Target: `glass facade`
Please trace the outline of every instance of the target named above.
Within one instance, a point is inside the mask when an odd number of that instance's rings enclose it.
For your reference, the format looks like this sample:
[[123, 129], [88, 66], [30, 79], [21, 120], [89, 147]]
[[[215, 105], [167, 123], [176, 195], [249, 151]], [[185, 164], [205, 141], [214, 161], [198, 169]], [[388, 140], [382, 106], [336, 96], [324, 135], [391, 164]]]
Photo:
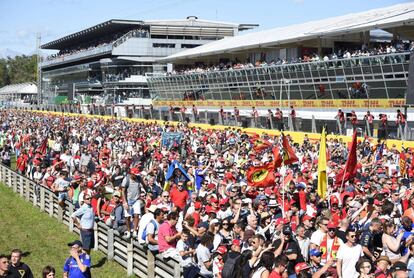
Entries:
[[391, 99], [404, 98], [407, 86], [410, 52], [358, 57], [346, 59], [290, 64], [273, 65], [251, 68], [174, 75], [162, 76], [155, 76], [148, 79], [148, 83], [151, 95], [156, 96], [160, 100], [282, 100], [353, 99], [367, 98], [372, 99]]

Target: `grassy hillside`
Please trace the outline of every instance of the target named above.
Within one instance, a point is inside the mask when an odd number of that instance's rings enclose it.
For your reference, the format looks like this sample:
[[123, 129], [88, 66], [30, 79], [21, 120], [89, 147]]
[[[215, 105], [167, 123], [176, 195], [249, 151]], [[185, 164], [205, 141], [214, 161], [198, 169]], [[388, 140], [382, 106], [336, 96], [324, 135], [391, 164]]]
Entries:
[[[17, 248], [21, 249], [25, 253], [22, 261], [28, 264], [31, 268], [35, 277], [41, 277], [41, 269], [46, 265], [51, 265], [55, 267], [57, 273], [56, 277], [62, 277], [62, 271], [65, 260], [69, 255], [69, 247], [67, 247], [67, 243], [79, 238], [76, 234], [69, 232], [67, 227], [54, 218], [49, 217], [46, 213], [41, 212], [16, 194], [9, 188], [0, 183], [0, 253], [4, 253], [8, 254], [12, 249]], [[107, 261], [105, 255], [101, 252], [92, 252], [92, 277], [126, 277], [126, 271], [116, 263]]]

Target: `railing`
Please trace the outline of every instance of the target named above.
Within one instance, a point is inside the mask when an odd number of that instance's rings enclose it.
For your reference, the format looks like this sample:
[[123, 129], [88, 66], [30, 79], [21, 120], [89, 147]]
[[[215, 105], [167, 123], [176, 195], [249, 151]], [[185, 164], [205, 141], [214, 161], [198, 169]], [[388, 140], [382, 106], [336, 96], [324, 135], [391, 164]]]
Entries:
[[[289, 111], [283, 110], [283, 121], [277, 122], [273, 117], [270, 122], [267, 115], [260, 115], [256, 120], [252, 117], [250, 111], [242, 110], [239, 118], [235, 120], [233, 112], [226, 111], [222, 117], [218, 110], [199, 109], [197, 117], [192, 114], [190, 108], [183, 114], [178, 111], [170, 112], [168, 107], [157, 107], [150, 109], [148, 105], [142, 110], [141, 106], [133, 105], [97, 105], [90, 104], [81, 106], [63, 105], [49, 105], [25, 107], [19, 108], [25, 110], [40, 110], [65, 113], [75, 113], [87, 115], [93, 115], [117, 117], [138, 118], [148, 120], [171, 121], [181, 122], [185, 121], [190, 123], [232, 126], [247, 128], [251, 127], [255, 128], [284, 130], [315, 133], [320, 132], [324, 126], [328, 133], [345, 134], [352, 134], [353, 127], [349, 121], [342, 128], [338, 128], [338, 124], [335, 118], [337, 112], [333, 109], [329, 114], [329, 119], [318, 116], [318, 111], [306, 114], [302, 117], [297, 117], [295, 121], [289, 118]], [[367, 125], [366, 121], [361, 119], [357, 126], [359, 132], [358, 136], [367, 136], [377, 138], [382, 138], [408, 140], [410, 141], [414, 140], [414, 130], [412, 121], [408, 121], [404, 129], [394, 123], [396, 119], [389, 116], [386, 137], [381, 129], [381, 121], [376, 117], [371, 125]], [[4, 104], [6, 108], [16, 108], [15, 106], [11, 106]]]
[[112, 44], [105, 44], [107, 45], [98, 46], [94, 48], [80, 51], [81, 52], [65, 55], [63, 55], [50, 60], [44, 61], [41, 64], [42, 67], [65, 62], [81, 58], [99, 55], [104, 53], [111, 52], [113, 47], [112, 48]]
[[[211, 71], [182, 74], [160, 77], [155, 76], [148, 79], [148, 84], [151, 94], [158, 94], [161, 100], [182, 100], [184, 94], [191, 93], [197, 94], [207, 100], [250, 100], [261, 99], [265, 100], [292, 99], [306, 100], [311, 99], [336, 99], [367, 98], [373, 99], [388, 98], [399, 98], [404, 96], [407, 85], [410, 52], [404, 52], [381, 55], [358, 57], [325, 61], [296, 63], [292, 64], [270, 65], [259, 67], [221, 71]], [[357, 83], [361, 84], [355, 87]]]
[[[110, 228], [102, 222], [99, 222], [94, 224], [95, 236], [95, 250], [99, 250], [107, 255], [108, 260], [114, 260], [124, 267], [129, 275], [135, 274], [139, 277], [148, 278], [153, 278], [160, 277], [164, 278], [181, 277], [181, 268], [178, 262], [172, 259], [164, 260], [161, 255], [154, 256], [150, 251], [146, 250], [134, 240], [124, 240], [119, 233]], [[0, 181], [31, 203], [37, 208], [55, 218], [67, 226], [71, 232], [80, 233], [79, 229], [74, 224], [71, 215], [75, 209], [74, 205], [66, 200], [66, 209], [64, 210], [59, 206], [57, 196], [48, 188], [37, 184], [33, 181], [0, 164]]]

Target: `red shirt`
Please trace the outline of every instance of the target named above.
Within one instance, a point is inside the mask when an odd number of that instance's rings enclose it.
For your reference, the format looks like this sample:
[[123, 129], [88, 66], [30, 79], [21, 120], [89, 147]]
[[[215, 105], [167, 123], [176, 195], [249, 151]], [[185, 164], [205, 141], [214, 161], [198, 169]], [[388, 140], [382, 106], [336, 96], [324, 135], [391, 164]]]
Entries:
[[281, 275], [274, 270], [270, 273], [270, 274], [269, 278], [282, 278], [282, 275]]
[[175, 187], [174, 186], [171, 190], [170, 195], [172, 203], [176, 206], [183, 210], [186, 204], [186, 202], [189, 196], [187, 191], [186, 190], [180, 191]]

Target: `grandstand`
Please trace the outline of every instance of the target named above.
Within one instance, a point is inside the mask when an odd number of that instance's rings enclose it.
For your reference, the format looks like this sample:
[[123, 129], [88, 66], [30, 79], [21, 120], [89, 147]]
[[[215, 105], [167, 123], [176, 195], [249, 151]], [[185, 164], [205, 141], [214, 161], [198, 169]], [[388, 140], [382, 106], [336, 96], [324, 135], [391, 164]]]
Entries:
[[[360, 120], [367, 110], [372, 110], [377, 120], [380, 113], [389, 113], [389, 119], [395, 121], [396, 106], [405, 106], [408, 90], [410, 65], [413, 61], [410, 56], [414, 46], [414, 3], [406, 3], [388, 7], [331, 18], [245, 34], [208, 43], [202, 46], [180, 52], [161, 59], [158, 61], [173, 63], [172, 71], [162, 76], [153, 76], [149, 80], [150, 93], [158, 97], [153, 106], [160, 108], [190, 106], [194, 104], [200, 109], [207, 108], [211, 111], [217, 111], [222, 106], [232, 112], [234, 106], [240, 107], [242, 114], [249, 114], [252, 106], [258, 107], [260, 116], [267, 115], [267, 109], [279, 107], [289, 114], [289, 107], [294, 106], [298, 111], [298, 117], [309, 119], [316, 116], [318, 119], [333, 120], [339, 107], [348, 112], [355, 110]], [[409, 121], [414, 114], [408, 109]]]
[[17, 107], [28, 106], [37, 102], [37, 86], [33, 83], [29, 82], [27, 83], [22, 83], [4, 86], [5, 87], [0, 88], [0, 103], [2, 107], [17, 106]]
[[150, 99], [146, 79], [150, 74], [166, 72], [167, 64], [163, 62], [154, 62], [160, 58], [174, 54], [180, 51], [202, 45], [209, 42], [236, 35], [240, 31], [251, 29], [258, 25], [252, 24], [238, 24], [201, 20], [191, 15], [184, 20], [150, 20], [146, 21], [134, 20], [121, 20], [113, 19], [42, 45], [42, 49], [49, 49], [58, 50], [57, 54], [51, 55], [42, 61], [41, 65], [42, 75], [42, 95], [45, 99], [44, 103], [79, 102], [83, 103], [110, 104], [127, 102], [139, 105], [149, 103], [143, 99]]

